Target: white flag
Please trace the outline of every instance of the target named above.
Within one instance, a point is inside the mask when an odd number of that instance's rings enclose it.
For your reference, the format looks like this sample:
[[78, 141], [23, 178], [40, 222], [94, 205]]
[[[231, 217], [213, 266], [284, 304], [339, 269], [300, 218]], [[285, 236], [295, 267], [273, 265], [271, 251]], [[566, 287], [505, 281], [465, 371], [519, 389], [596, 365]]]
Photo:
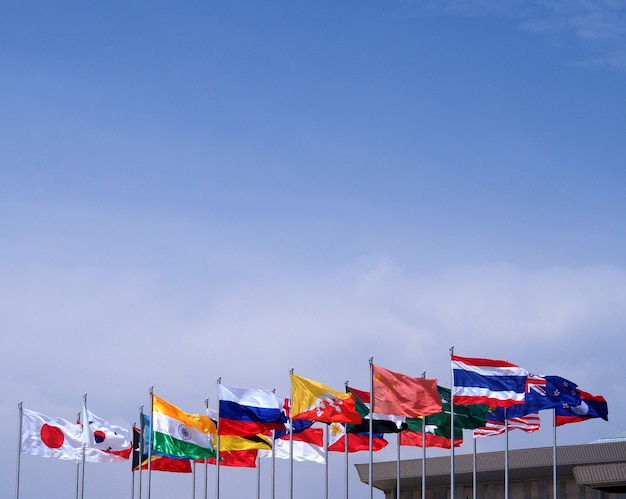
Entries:
[[84, 407], [83, 410], [83, 421], [89, 422], [84, 427], [83, 440], [86, 446], [85, 453], [85, 462], [114, 462], [128, 460], [132, 450], [132, 443], [129, 431], [119, 426], [113, 425], [94, 414]]
[[82, 429], [80, 425], [60, 418], [47, 416], [27, 409], [22, 409], [22, 418], [21, 452], [38, 456], [69, 460], [80, 459], [82, 451]]

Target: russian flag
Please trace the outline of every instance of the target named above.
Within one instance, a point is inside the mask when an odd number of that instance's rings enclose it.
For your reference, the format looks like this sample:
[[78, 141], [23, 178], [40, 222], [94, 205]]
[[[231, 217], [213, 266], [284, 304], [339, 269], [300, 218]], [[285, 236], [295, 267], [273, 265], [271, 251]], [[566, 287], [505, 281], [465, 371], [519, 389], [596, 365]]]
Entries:
[[250, 436], [268, 432], [275, 429], [283, 429], [287, 418], [283, 410], [283, 400], [270, 390], [264, 390], [230, 387], [218, 384], [219, 398], [219, 409], [218, 434], [223, 435]]
[[508, 407], [525, 402], [525, 395], [528, 372], [524, 369], [507, 361], [453, 356], [451, 357], [453, 373], [453, 387], [452, 391], [454, 404], [485, 404], [497, 407]]

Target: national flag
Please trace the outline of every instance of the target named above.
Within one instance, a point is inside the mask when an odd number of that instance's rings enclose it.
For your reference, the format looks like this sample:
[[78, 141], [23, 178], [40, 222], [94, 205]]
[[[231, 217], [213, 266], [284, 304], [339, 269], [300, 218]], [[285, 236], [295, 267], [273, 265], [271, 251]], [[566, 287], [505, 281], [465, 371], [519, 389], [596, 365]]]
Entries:
[[[487, 415], [487, 424], [483, 427], [474, 429], [474, 437], [494, 436], [502, 434], [506, 431], [505, 422], [505, 408], [499, 407], [494, 407]], [[522, 417], [516, 417], [508, 418], [508, 409], [506, 409], [507, 422], [509, 430], [519, 429], [525, 432], [530, 433], [539, 430], [541, 426], [540, 418], [538, 413], [534, 413], [528, 414]]]
[[83, 443], [82, 436], [82, 428], [79, 424], [73, 423], [61, 418], [47, 416], [37, 412], [22, 408], [22, 429], [20, 443], [20, 452], [32, 455], [67, 460], [81, 459]]
[[152, 445], [153, 449], [171, 456], [182, 457], [190, 459], [196, 459], [213, 457], [215, 454], [212, 443], [212, 439], [216, 432], [215, 424], [208, 416], [197, 414], [189, 414], [153, 394], [152, 399], [153, 412]]
[[[348, 424], [346, 428], [349, 433], [370, 433], [370, 417], [371, 397], [370, 392], [361, 390], [351, 387], [347, 387], [347, 390], [355, 396], [356, 408], [363, 418], [361, 423], [354, 425]], [[395, 433], [399, 432], [403, 429], [405, 418], [404, 416], [381, 414], [373, 414], [372, 428], [373, 434]]]
[[509, 407], [515, 404], [521, 404], [525, 402], [526, 382], [528, 374], [526, 370], [507, 361], [453, 356], [451, 358], [453, 373], [453, 395], [455, 404], [485, 404], [500, 407]]
[[[346, 437], [348, 444], [348, 453], [369, 450], [369, 442], [370, 444], [369, 432], [365, 433], [347, 433], [345, 424], [339, 423], [331, 423], [329, 426], [328, 437], [328, 451], [333, 452], [345, 452], [346, 446]], [[372, 451], [379, 451], [388, 445], [388, 442], [384, 439], [383, 434], [374, 434], [372, 436]]]
[[581, 397], [576, 384], [566, 379], [559, 376], [529, 374], [527, 378], [525, 400], [524, 404], [517, 404], [507, 409], [508, 418], [519, 417], [542, 410], [559, 407], [566, 407], [577, 406], [581, 404]]
[[329, 423], [334, 422], [343, 422], [357, 424], [363, 419], [356, 409], [354, 396], [350, 393], [336, 391], [325, 385], [312, 380], [291, 374], [293, 401], [293, 419], [300, 419], [318, 421]]
[[83, 406], [82, 416], [83, 424], [83, 441], [85, 444], [85, 462], [99, 463], [118, 462], [128, 460], [132, 451], [132, 443], [129, 431], [124, 428], [112, 424], [97, 416]]
[[220, 435], [219, 438], [220, 453], [223, 451], [240, 451], [256, 449], [271, 449], [272, 447], [271, 437], [260, 434], [248, 436], [224, 435]]
[[372, 412], [402, 416], [415, 417], [433, 414], [441, 411], [441, 402], [437, 392], [437, 379], [415, 378], [403, 374], [390, 371], [379, 366], [373, 365], [373, 383]]
[[[154, 471], [186, 473], [192, 473], [191, 460], [179, 458], [177, 459], [159, 455], [152, 455], [150, 469]], [[141, 462], [141, 470], [148, 470], [148, 455], [146, 451], [146, 447], [141, 443], [141, 429], [133, 426], [133, 438], [132, 471], [138, 471]], [[149, 434], [143, 433], [147, 436]]]
[[[424, 418], [406, 418], [407, 429], [400, 432], [400, 445], [405, 446], [413, 446], [422, 447], [424, 443], [424, 428], [425, 430], [425, 447], [431, 447], [451, 449], [451, 428], [449, 424], [451, 418], [448, 417], [448, 425], [424, 424]], [[461, 445], [463, 440], [462, 428], [455, 427], [454, 430], [455, 435], [454, 446], [457, 447]]]
[[576, 406], [558, 407], [555, 409], [556, 413], [556, 426], [560, 426], [565, 424], [584, 421], [590, 419], [597, 418], [601, 418], [608, 421], [608, 404], [603, 396], [595, 396], [579, 389], [578, 391], [581, 398], [581, 403]]
[[219, 410], [218, 433], [222, 435], [254, 435], [275, 429], [283, 429], [287, 419], [282, 408], [284, 400], [269, 390], [250, 389], [229, 387], [219, 383], [218, 387], [219, 397]]
[[[256, 462], [258, 451], [257, 449], [245, 449], [247, 450], [230, 451], [224, 450], [220, 450], [219, 456], [220, 460], [219, 463], [220, 467], [224, 466], [235, 467], [256, 468]], [[216, 458], [212, 457], [207, 460], [208, 464], [215, 465], [216, 463]], [[197, 461], [201, 463], [205, 461]]]
[[[277, 459], [290, 459], [290, 450], [293, 445], [293, 457], [294, 461], [311, 461], [322, 464], [326, 462], [325, 458], [323, 428], [314, 428], [308, 427], [300, 431], [295, 432], [295, 425], [300, 420], [293, 420], [294, 424], [293, 442], [290, 442], [290, 433], [284, 434], [280, 437], [274, 439], [274, 454]], [[272, 450], [259, 450], [259, 457], [265, 458], [272, 457]]]

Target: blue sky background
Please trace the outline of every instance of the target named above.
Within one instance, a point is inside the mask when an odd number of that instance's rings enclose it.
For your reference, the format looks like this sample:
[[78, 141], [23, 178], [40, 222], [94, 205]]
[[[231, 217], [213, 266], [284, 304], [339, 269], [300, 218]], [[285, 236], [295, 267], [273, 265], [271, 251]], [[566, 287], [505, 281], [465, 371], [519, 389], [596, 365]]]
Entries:
[[[562, 428], [560, 443], [586, 443], [623, 429], [624, 395], [621, 364], [626, 324], [625, 164], [626, 150], [626, 7], [610, 0], [560, 2], [394, 1], [386, 2], [116, 2], [3, 2], [0, 23], [0, 287], [2, 440], [0, 497], [14, 494], [18, 401], [38, 412], [72, 419], [88, 391], [91, 411], [117, 424], [132, 425], [153, 384], [158, 395], [190, 412], [202, 412], [205, 398], [215, 400], [217, 376], [226, 384], [289, 392], [288, 369], [341, 389], [345, 380], [367, 389], [368, 358], [391, 370], [436, 378], [449, 387], [448, 349], [453, 343], [459, 355], [505, 358], [535, 372], [560, 375], [609, 400], [610, 422], [593, 421]], [[22, 497], [59, 497], [74, 494], [74, 464], [22, 456]], [[131, 486], [126, 465], [91, 465], [87, 471], [86, 493], [93, 499], [126, 496]], [[298, 497], [320, 497], [323, 466], [296, 466]], [[254, 495], [255, 472], [226, 473], [221, 485], [225, 496]], [[548, 417], [541, 433], [511, 436], [513, 447], [552, 445]], [[159, 498], [180, 497], [180, 488], [191, 491], [188, 477], [160, 477]], [[332, 455], [331, 497], [343, 497], [343, 458]], [[481, 439], [480, 448], [503, 449], [502, 439]], [[395, 460], [395, 444], [375, 459]], [[353, 490], [367, 491], [351, 468]], [[407, 457], [421, 457], [421, 450], [402, 448]], [[354, 455], [350, 462], [367, 462], [367, 455]]]

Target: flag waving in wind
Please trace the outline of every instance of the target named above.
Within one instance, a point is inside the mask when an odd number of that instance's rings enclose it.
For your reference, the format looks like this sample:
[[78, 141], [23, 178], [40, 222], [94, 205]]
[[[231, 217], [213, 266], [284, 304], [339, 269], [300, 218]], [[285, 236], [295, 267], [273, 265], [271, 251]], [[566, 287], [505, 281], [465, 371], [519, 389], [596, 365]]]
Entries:
[[372, 413], [390, 414], [411, 417], [418, 417], [436, 413], [442, 411], [442, 404], [437, 389], [437, 379], [415, 378], [403, 374], [390, 371], [379, 366], [373, 365], [373, 384]]
[[325, 385], [308, 379], [291, 374], [293, 399], [292, 403], [293, 419], [301, 419], [331, 423], [338, 422], [357, 424], [363, 419], [356, 409], [355, 397], [350, 393], [336, 391]]
[[97, 463], [116, 462], [128, 460], [132, 451], [132, 443], [129, 431], [119, 426], [113, 425], [92, 413], [83, 405], [82, 420], [83, 418], [83, 440], [85, 444], [85, 461]]
[[283, 429], [287, 419], [282, 407], [285, 401], [270, 390], [264, 390], [230, 387], [220, 384], [218, 385], [219, 401], [219, 412], [218, 431], [220, 435], [238, 435], [245, 436], [254, 435], [276, 429]]
[[485, 404], [498, 407], [509, 407], [516, 404], [524, 404], [528, 371], [507, 361], [453, 356], [451, 357], [454, 385], [452, 391], [454, 404]]
[[26, 409], [22, 409], [22, 428], [20, 448], [21, 452], [37, 456], [68, 460], [80, 459], [82, 454], [82, 426], [57, 417], [51, 417]]

